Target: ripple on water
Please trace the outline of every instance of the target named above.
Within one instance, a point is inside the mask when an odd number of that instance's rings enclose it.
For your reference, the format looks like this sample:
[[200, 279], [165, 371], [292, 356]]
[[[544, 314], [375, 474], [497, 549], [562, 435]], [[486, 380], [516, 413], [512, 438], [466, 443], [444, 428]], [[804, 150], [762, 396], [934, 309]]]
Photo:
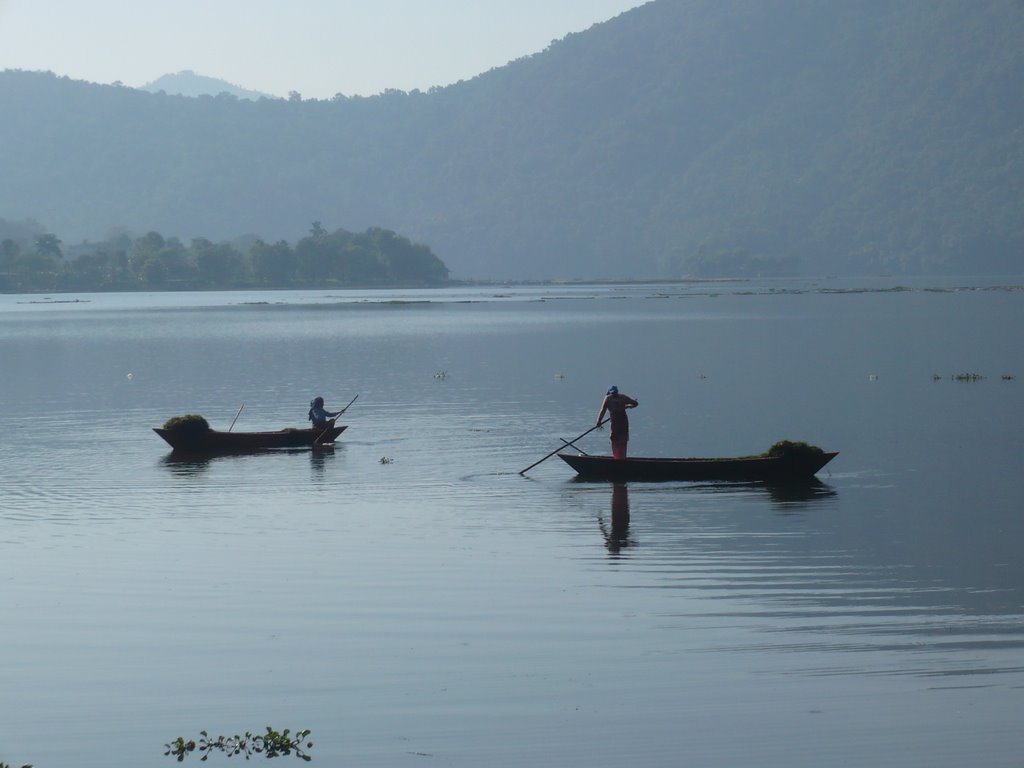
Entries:
[[[623, 524], [616, 535], [622, 548], [607, 547], [617, 556], [630, 553], [628, 572], [616, 571], [609, 584], [613, 588], [674, 594], [676, 610], [663, 608], [658, 613], [661, 627], [701, 633], [706, 641], [689, 650], [702, 653], [749, 654], [766, 659], [792, 675], [876, 675], [966, 678], [973, 674], [988, 676], [1021, 673], [1020, 652], [1024, 647], [1024, 632], [1015, 616], [965, 611], [975, 597], [953, 587], [911, 578], [904, 568], [867, 564], [832, 535], [827, 512], [836, 494], [815, 492], [793, 507], [782, 505], [764, 488], [727, 486], [649, 487], [630, 485]], [[588, 551], [584, 556], [594, 572], [607, 574], [608, 553]], [[604, 524], [623, 514], [612, 492], [604, 490], [609, 505], [599, 518]], [[805, 519], [788, 520], [793, 510], [811, 515]]]

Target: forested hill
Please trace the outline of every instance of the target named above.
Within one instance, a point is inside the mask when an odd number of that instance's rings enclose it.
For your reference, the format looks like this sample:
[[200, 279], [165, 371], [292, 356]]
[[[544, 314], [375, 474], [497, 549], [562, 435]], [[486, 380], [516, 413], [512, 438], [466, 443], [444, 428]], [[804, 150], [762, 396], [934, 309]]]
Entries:
[[383, 226], [430, 246], [457, 278], [658, 277], [800, 271], [805, 274], [931, 272], [1013, 273], [1024, 271], [1024, 4], [1019, 0], [747, 0], [657, 0], [469, 81], [424, 93], [386, 92], [376, 97], [245, 101], [228, 96], [189, 98], [81, 83], [37, 73], [7, 72], [0, 75], [0, 218], [36, 219], [65, 240], [102, 237], [114, 226], [218, 239], [253, 233], [268, 241], [297, 238], [313, 220], [354, 231]]

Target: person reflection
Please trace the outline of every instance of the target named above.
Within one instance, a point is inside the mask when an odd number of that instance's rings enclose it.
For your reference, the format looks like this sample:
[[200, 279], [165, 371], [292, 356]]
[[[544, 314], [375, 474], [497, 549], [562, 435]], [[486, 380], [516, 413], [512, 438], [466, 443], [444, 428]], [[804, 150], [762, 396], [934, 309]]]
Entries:
[[333, 445], [316, 448], [310, 451], [311, 473], [311, 479], [315, 482], [323, 480], [327, 461], [333, 459], [334, 452]]
[[629, 528], [630, 516], [627, 484], [617, 483], [612, 487], [610, 528], [601, 517], [599, 521], [608, 551], [612, 554], [619, 554], [623, 548], [630, 546], [632, 542], [629, 538]]

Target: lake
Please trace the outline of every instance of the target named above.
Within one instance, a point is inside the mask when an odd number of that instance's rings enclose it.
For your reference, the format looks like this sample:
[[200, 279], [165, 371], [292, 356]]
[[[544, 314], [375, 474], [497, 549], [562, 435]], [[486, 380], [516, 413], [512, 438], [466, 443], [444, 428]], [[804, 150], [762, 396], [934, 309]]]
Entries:
[[[1024, 759], [1024, 531], [1020, 487], [1024, 469], [1024, 287], [1018, 279], [878, 279], [470, 288], [437, 290], [0, 296], [0, 763], [108, 768], [171, 765], [162, 745], [180, 736], [310, 728], [312, 763], [329, 766], [652, 766], [796, 768], [826, 765], [1021, 766]], [[583, 483], [555, 456], [522, 475], [518, 472], [592, 426], [604, 391], [613, 383], [641, 403], [631, 414], [631, 456], [728, 456], [758, 453], [780, 439], [804, 440], [841, 453], [811, 485], [780, 489], [753, 483]], [[181, 460], [150, 430], [172, 416], [200, 412], [218, 429], [253, 430], [304, 426], [309, 402], [317, 394], [335, 411], [356, 396], [335, 449]], [[608, 453], [607, 432], [595, 431], [578, 442], [586, 452]]]

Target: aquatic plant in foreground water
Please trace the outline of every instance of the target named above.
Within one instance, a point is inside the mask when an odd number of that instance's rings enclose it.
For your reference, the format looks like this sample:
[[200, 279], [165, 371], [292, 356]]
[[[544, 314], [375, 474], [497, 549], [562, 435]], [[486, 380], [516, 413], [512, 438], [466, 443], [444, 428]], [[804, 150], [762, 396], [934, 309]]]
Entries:
[[254, 734], [248, 731], [243, 736], [235, 735], [230, 737], [220, 736], [211, 739], [207, 731], [201, 731], [199, 740], [186, 740], [180, 736], [172, 742], [164, 745], [166, 749], [164, 756], [174, 756], [179, 763], [196, 750], [202, 755], [201, 761], [206, 761], [211, 753], [218, 751], [230, 756], [244, 754], [247, 761], [254, 754], [261, 754], [268, 758], [291, 755], [308, 762], [312, 759], [305, 751], [313, 747], [312, 741], [307, 741], [311, 731], [307, 729], [298, 731], [293, 736], [288, 728], [279, 733], [267, 725], [265, 734]]

